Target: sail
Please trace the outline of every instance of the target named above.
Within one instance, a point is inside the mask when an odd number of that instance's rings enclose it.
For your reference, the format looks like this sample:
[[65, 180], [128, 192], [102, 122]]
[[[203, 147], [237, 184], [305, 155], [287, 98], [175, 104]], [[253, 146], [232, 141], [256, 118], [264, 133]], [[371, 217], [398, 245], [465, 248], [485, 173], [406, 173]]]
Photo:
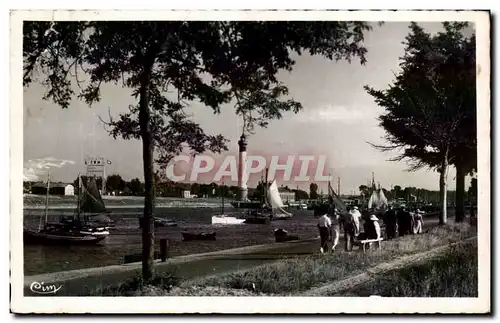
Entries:
[[375, 189], [372, 193], [368, 202], [368, 207], [369, 209], [374, 208], [378, 208], [379, 204], [379, 196], [376, 191]]
[[276, 182], [276, 180], [273, 180], [267, 191], [267, 201], [273, 210], [273, 211], [278, 210], [282, 213], [289, 215], [292, 215], [283, 209], [284, 205], [281, 198]]
[[384, 209], [388, 207], [388, 201], [382, 189], [380, 189], [379, 191], [378, 202], [379, 200], [378, 208], [384, 208]]
[[335, 192], [332, 187], [330, 183], [328, 183], [328, 188], [330, 200], [330, 203], [334, 204], [336, 209], [342, 212], [348, 211], [345, 205]]
[[80, 202], [80, 211], [87, 213], [103, 213], [107, 212], [103, 201], [97, 186], [95, 178], [91, 177], [87, 183], [87, 187], [82, 183], [81, 187], [82, 189], [82, 194]]

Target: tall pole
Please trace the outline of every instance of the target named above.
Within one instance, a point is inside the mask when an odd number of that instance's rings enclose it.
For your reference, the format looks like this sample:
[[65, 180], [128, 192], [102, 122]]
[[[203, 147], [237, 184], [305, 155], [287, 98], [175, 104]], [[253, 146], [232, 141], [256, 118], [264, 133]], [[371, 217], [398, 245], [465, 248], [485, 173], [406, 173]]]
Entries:
[[81, 163], [84, 163], [83, 152], [83, 126], [81, 122], [80, 125], [80, 157]]
[[81, 196], [82, 192], [81, 185], [81, 176], [79, 172], [78, 174], [78, 196], [77, 213], [77, 218], [78, 222], [80, 219], [80, 215], [81, 209], [80, 211]]
[[338, 177], [338, 192], [339, 198], [341, 196], [340, 185], [340, 177]]
[[102, 162], [104, 163], [103, 166], [103, 173], [102, 184], [101, 182], [102, 186], [102, 195], [105, 195], [105, 191], [106, 187], [105, 188], [106, 176], [106, 170], [107, 160]]
[[45, 211], [45, 223], [47, 223], [48, 215], [48, 207], [49, 201], [50, 183], [50, 172], [48, 173], [47, 186], [46, 200]]
[[221, 208], [221, 213], [224, 214], [224, 181], [222, 181], [221, 194], [221, 201], [222, 199]]

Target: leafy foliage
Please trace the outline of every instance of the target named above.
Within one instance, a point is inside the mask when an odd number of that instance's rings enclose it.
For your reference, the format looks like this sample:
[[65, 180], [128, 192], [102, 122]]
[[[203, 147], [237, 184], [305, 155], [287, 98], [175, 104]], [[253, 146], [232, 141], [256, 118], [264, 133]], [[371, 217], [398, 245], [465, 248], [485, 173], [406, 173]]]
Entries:
[[386, 130], [388, 146], [376, 146], [383, 150], [402, 150], [401, 154], [393, 160], [409, 159], [412, 163], [410, 170], [415, 170], [424, 167], [439, 167], [443, 154], [449, 152], [450, 162], [454, 163], [458, 156], [463, 156], [466, 149], [471, 161], [475, 161], [476, 139], [475, 41], [475, 36], [467, 38], [462, 34], [468, 25], [464, 23], [443, 23], [444, 31], [432, 36], [415, 23], [411, 23], [411, 34], [406, 39], [405, 54], [400, 64], [401, 71], [389, 89], [381, 91], [365, 86], [366, 91], [374, 98], [376, 103], [386, 109], [387, 113], [379, 117], [380, 125]]
[[[48, 88], [44, 98], [52, 100], [63, 108], [68, 108], [74, 95], [91, 105], [101, 99], [101, 84], [106, 83], [120, 84], [133, 90], [132, 94], [137, 99], [140, 95], [141, 77], [146, 71], [151, 80], [148, 93], [151, 109], [151, 131], [158, 154], [157, 161], [164, 165], [187, 147], [198, 153], [208, 150], [219, 152], [227, 148], [225, 139], [221, 135], [209, 136], [182, 111], [192, 101], [198, 101], [219, 113], [222, 104], [236, 101], [236, 112], [244, 116], [246, 130], [251, 131], [255, 125], [266, 126], [270, 119], [279, 119], [285, 111], [299, 112], [303, 105], [291, 99], [281, 99], [289, 94], [287, 87], [278, 81], [276, 76], [279, 70], [291, 71], [295, 62], [290, 57], [291, 50], [300, 53], [306, 51], [313, 55], [322, 55], [330, 59], [349, 59], [359, 56], [361, 64], [365, 62], [366, 49], [362, 46], [363, 32], [372, 29], [367, 23], [359, 22], [180, 22], [58, 22], [51, 25], [47, 22], [26, 22], [24, 28], [24, 85], [30, 84], [35, 76]], [[139, 105], [129, 106], [129, 111], [108, 122], [110, 133], [114, 138], [137, 139], [141, 136], [139, 122]], [[88, 82], [81, 81], [79, 75], [82, 71], [90, 77]], [[79, 91], [75, 93], [74, 82], [79, 86]]]

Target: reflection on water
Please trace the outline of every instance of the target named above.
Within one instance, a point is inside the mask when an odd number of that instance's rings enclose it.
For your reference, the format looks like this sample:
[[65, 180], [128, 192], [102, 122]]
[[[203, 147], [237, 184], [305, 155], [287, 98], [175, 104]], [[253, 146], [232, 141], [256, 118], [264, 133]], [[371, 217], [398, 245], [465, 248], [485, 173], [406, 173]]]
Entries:
[[[171, 247], [170, 254], [174, 256], [214, 251], [224, 249], [274, 242], [273, 229], [278, 228], [283, 228], [303, 239], [317, 236], [316, 223], [311, 211], [301, 210], [293, 210], [294, 218], [290, 220], [274, 221], [269, 225], [254, 225], [214, 226], [210, 224], [212, 215], [220, 212], [218, 208], [183, 208], [158, 208], [154, 211], [156, 216], [172, 219], [178, 222], [178, 227], [157, 228], [155, 238], [157, 245], [160, 238], [169, 238]], [[24, 249], [25, 275], [31, 275], [43, 273], [110, 265], [122, 264], [124, 255], [141, 253], [141, 232], [138, 227], [137, 217], [141, 214], [140, 208], [128, 208], [113, 210], [110, 216], [116, 223], [116, 228], [112, 230], [110, 236], [99, 245], [91, 246], [54, 246], [26, 245]], [[181, 231], [200, 232], [217, 232], [217, 241], [198, 241], [182, 242]], [[31, 227], [37, 227], [44, 210], [25, 210], [24, 219], [25, 225]], [[73, 214], [73, 210], [69, 209], [62, 210], [58, 209], [50, 212], [49, 220], [56, 220], [61, 214], [68, 215]]]

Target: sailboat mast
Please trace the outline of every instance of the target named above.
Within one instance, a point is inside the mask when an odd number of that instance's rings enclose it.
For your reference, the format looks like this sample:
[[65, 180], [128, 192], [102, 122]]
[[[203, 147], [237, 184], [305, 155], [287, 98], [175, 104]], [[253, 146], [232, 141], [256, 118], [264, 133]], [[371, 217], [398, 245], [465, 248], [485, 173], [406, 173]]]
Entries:
[[224, 181], [222, 181], [221, 192], [221, 213], [224, 214]]
[[81, 192], [82, 194], [81, 185], [81, 180], [80, 173], [78, 173], [78, 195], [77, 212], [77, 218], [78, 222], [80, 219], [80, 215], [81, 209], [80, 211]]
[[50, 183], [50, 172], [48, 173], [47, 186], [46, 198], [45, 209], [45, 223], [47, 223], [48, 215], [48, 207], [49, 201]]

